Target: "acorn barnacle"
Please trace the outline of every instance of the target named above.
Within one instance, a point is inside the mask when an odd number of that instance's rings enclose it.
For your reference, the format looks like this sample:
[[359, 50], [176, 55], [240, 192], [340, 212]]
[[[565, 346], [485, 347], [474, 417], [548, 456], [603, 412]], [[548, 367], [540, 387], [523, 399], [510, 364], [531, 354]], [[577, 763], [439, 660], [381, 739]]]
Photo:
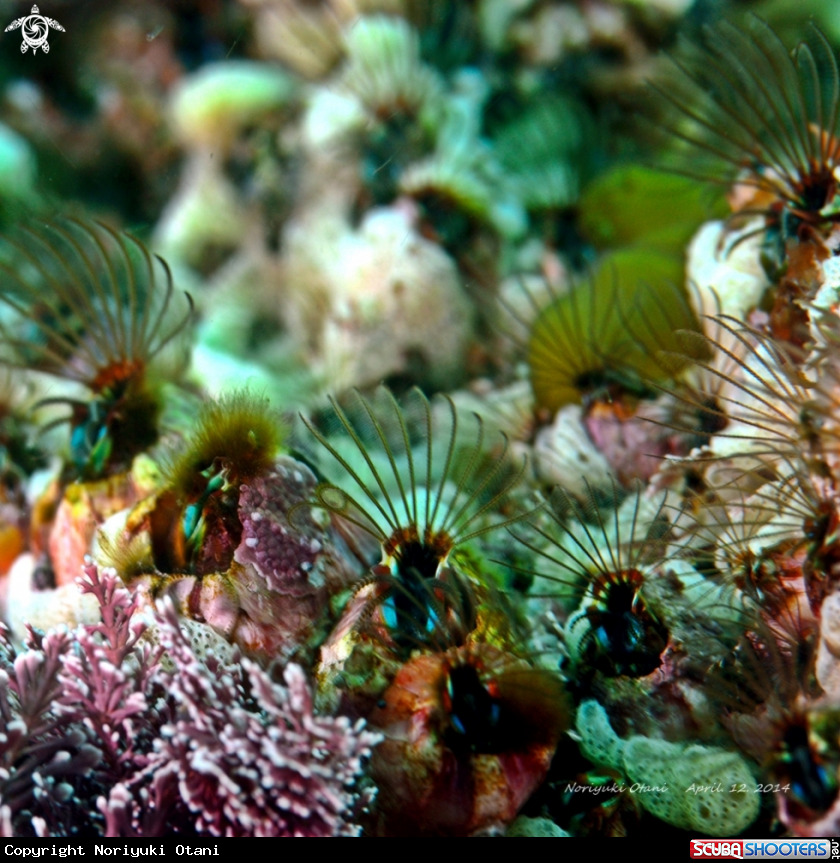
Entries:
[[168, 266], [131, 235], [120, 233], [104, 224], [65, 219], [52, 224], [25, 226], [3, 238], [0, 248], [0, 301], [7, 311], [0, 323], [0, 359], [8, 365], [45, 372], [83, 385], [91, 393], [88, 399], [64, 398], [47, 400], [66, 404], [71, 412], [63, 419], [70, 424], [70, 473], [81, 479], [94, 479], [128, 469], [134, 457], [156, 443], [162, 401], [157, 387], [161, 372], [154, 363], [187, 326], [193, 314], [190, 296], [176, 293]]
[[780, 337], [803, 345], [807, 340], [807, 301], [812, 299], [821, 263], [830, 253], [825, 238], [840, 216], [838, 181], [840, 103], [837, 62], [826, 37], [813, 24], [808, 37], [790, 53], [774, 29], [755, 15], [745, 30], [726, 22], [705, 30], [700, 43], [686, 43], [670, 60], [661, 77], [650, 83], [657, 96], [654, 115], [679, 151], [678, 171], [726, 187], [740, 241], [757, 233], [763, 234], [762, 264], [777, 285], [769, 299], [771, 330]]
[[333, 514], [346, 528], [376, 540], [382, 559], [371, 569], [382, 620], [398, 644], [408, 647], [428, 641], [449, 615], [471, 604], [459, 600], [457, 551], [485, 534], [525, 516], [505, 513], [505, 506], [525, 467], [512, 465], [507, 456], [507, 439], [503, 439], [492, 455], [486, 451], [482, 421], [476, 415], [466, 422], [447, 398], [436, 411], [419, 389], [411, 392], [402, 407], [388, 390], [381, 390], [371, 400], [356, 393], [347, 411], [333, 399], [332, 429], [325, 432], [304, 419], [311, 432], [331, 456], [332, 464], [323, 464], [323, 472], [331, 479], [318, 487], [313, 504]]
[[378, 831], [385, 835], [470, 835], [483, 831], [498, 830], [511, 822], [529, 795], [544, 779], [559, 739], [571, 722], [570, 702], [558, 675], [529, 666], [526, 662], [487, 644], [480, 643], [439, 653], [417, 654], [404, 664], [369, 719], [372, 725], [381, 730], [385, 738], [374, 754], [370, 768], [380, 790], [377, 806]]
[[673, 280], [680, 275], [669, 259], [652, 251], [628, 250], [614, 255], [598, 272], [564, 289], [547, 284], [539, 294], [523, 286], [527, 299], [524, 312], [505, 302], [506, 329], [527, 359], [532, 388], [537, 406], [553, 412], [570, 403], [582, 403], [588, 411], [598, 404], [611, 404], [618, 412], [631, 413], [638, 400], [656, 397], [651, 382], [675, 377], [689, 362], [683, 357], [677, 364], [665, 364], [662, 357], [679, 352], [676, 331], [697, 329], [697, 322], [683, 293]]
[[[802, 629], [801, 622], [791, 617], [786, 622], [777, 621], [771, 626], [756, 619], [725, 659], [711, 669], [706, 681], [706, 690], [721, 722], [741, 749], [750, 755], [759, 766], [760, 780], [772, 783], [768, 789], [775, 793], [781, 819], [790, 826], [796, 821], [800, 835], [816, 835], [818, 820], [835, 805], [838, 791], [838, 767], [836, 753], [838, 718], [836, 708], [829, 699], [820, 698], [821, 691], [814, 674], [815, 651], [808, 631]], [[812, 834], [808, 825], [816, 827]]]
[[581, 681], [597, 673], [610, 677], [643, 677], [658, 669], [669, 640], [669, 627], [647, 594], [651, 564], [663, 557], [670, 525], [665, 516], [664, 498], [652, 506], [638, 490], [627, 497], [614, 487], [611, 500], [606, 501], [590, 487], [583, 501], [558, 488], [552, 495], [542, 523], [534, 519], [529, 536], [518, 532], [518, 538], [537, 555], [533, 573], [538, 589], [567, 603], [578, 603], [565, 625], [566, 650], [575, 675]]
[[239, 516], [240, 492], [243, 485], [269, 473], [285, 439], [286, 429], [284, 422], [271, 408], [267, 399], [244, 389], [224, 395], [217, 401], [209, 401], [199, 413], [194, 430], [182, 447], [172, 456], [165, 472], [165, 488], [159, 495], [150, 516], [152, 550], [157, 570], [167, 573], [189, 573], [199, 575], [228, 570], [243, 532]]

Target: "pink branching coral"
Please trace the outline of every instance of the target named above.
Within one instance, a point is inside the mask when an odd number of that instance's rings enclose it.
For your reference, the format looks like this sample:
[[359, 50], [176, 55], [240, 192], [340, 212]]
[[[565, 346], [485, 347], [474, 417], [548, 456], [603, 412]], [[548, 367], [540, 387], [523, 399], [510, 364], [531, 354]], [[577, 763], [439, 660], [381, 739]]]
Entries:
[[153, 674], [159, 670], [160, 649], [155, 650], [150, 643], [138, 644], [147, 626], [140, 618], [132, 618], [139, 604], [113, 572], [106, 571], [100, 576], [95, 565], [89, 563], [83, 568], [84, 576], [77, 581], [83, 593], [93, 594], [100, 604], [101, 623], [81, 627], [77, 633], [75, 649], [63, 656], [63, 668], [59, 678], [62, 690], [60, 701], [63, 708], [90, 733], [91, 742], [101, 750], [103, 780], [108, 784], [127, 775], [132, 769], [145, 767], [149, 760], [143, 753], [144, 744], [149, 745], [158, 725], [148, 703], [147, 692], [153, 686]]
[[58, 711], [58, 698], [61, 690], [60, 671], [71, 649], [71, 636], [65, 629], [54, 630], [42, 638], [31, 631], [26, 651], [18, 654], [8, 638], [8, 630], [0, 623], [0, 835], [69, 835], [79, 828], [83, 814], [78, 811], [77, 781], [85, 776], [99, 761], [99, 751], [85, 743], [85, 735]]
[[352, 726], [347, 718], [318, 717], [313, 714], [311, 694], [301, 667], [291, 664], [284, 671], [286, 687], [272, 681], [268, 674], [252, 661], [244, 660], [239, 667], [222, 670], [210, 659], [205, 666], [196, 660], [186, 640], [170, 616], [161, 640], [178, 671], [171, 681], [173, 696], [179, 705], [179, 719], [164, 728], [155, 755], [163, 770], [176, 763], [180, 796], [194, 815], [197, 832], [228, 836], [319, 836], [356, 835], [358, 828], [346, 820], [358, 800], [348, 789], [360, 774], [362, 765], [379, 736], [362, 730], [363, 723]]
[[292, 664], [285, 669], [285, 687], [255, 663], [245, 660], [224, 666], [217, 658], [198, 659], [169, 602], [150, 626], [135, 614], [139, 604], [111, 569], [100, 572], [89, 562], [79, 583], [83, 592], [95, 595], [101, 607], [101, 622], [71, 633], [55, 630], [39, 641], [35, 633], [27, 650], [18, 656], [7, 640], [0, 646], [0, 834], [65, 835], [77, 831], [70, 813], [85, 813], [83, 832], [129, 837], [186, 834], [285, 836], [355, 835], [358, 831], [351, 818], [366, 799], [351, 788], [378, 737], [346, 719], [316, 716], [303, 670]]

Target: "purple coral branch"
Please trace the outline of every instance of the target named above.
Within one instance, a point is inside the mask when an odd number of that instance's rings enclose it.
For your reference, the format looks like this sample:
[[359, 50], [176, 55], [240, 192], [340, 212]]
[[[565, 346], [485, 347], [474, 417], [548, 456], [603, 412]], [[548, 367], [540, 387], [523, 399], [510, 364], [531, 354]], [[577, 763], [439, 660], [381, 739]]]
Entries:
[[56, 699], [61, 690], [60, 675], [64, 660], [71, 648], [71, 637], [65, 629], [53, 630], [42, 638], [30, 631], [30, 648], [19, 655], [9, 641], [7, 630], [1, 627], [2, 667], [0, 671], [0, 820], [0, 835], [13, 836], [22, 831], [43, 835], [50, 823], [58, 835], [66, 830], [67, 801], [73, 796], [73, 785], [68, 781], [87, 774], [98, 761], [100, 752], [84, 743], [84, 737], [57, 709]]
[[284, 672], [285, 686], [275, 682], [255, 663], [244, 659], [237, 668], [221, 669], [211, 660], [204, 666], [195, 659], [169, 605], [161, 638], [179, 673], [171, 681], [171, 691], [179, 706], [178, 719], [163, 728], [157, 750], [161, 765], [176, 764], [180, 797], [192, 814], [196, 831], [221, 836], [319, 836], [356, 835], [359, 829], [350, 820], [357, 798], [351, 787], [361, 773], [362, 764], [379, 737], [363, 730], [363, 722], [352, 727], [347, 719], [315, 716], [310, 692], [303, 670], [290, 664]]
[[103, 647], [108, 660], [118, 668], [135, 647], [146, 628], [145, 622], [133, 619], [139, 604], [137, 596], [130, 593], [113, 570], [105, 570], [101, 577], [98, 570], [88, 556], [83, 567], [83, 575], [76, 580], [82, 593], [94, 595], [100, 605], [101, 623], [85, 626], [85, 630], [89, 635], [100, 634], [104, 641]]
[[[254, 661], [234, 659], [226, 666], [213, 656], [199, 660], [168, 599], [148, 625], [137, 615], [139, 601], [122, 584], [114, 570], [99, 570], [88, 560], [79, 583], [82, 590], [97, 597], [102, 621], [75, 631], [30, 632], [30, 647], [19, 655], [0, 637], [0, 713], [4, 736], [0, 742], [0, 832], [66, 836], [80, 817], [107, 836], [152, 837], [175, 832], [231, 836], [356, 835], [355, 814], [367, 798], [354, 788], [377, 736], [343, 718], [319, 716], [314, 712], [311, 692], [302, 668], [289, 664], [280, 683]], [[155, 628], [157, 647], [144, 634], [149, 624]]]
[[[100, 574], [96, 566], [88, 560], [78, 581], [81, 591], [95, 595], [100, 605], [102, 622], [79, 628], [75, 649], [63, 657], [63, 669], [59, 677], [63, 691], [59, 699], [65, 713], [88, 730], [92, 742], [99, 747], [110, 781], [118, 780], [147, 764], [147, 756], [137, 751], [136, 742], [139, 736], [132, 719], [148, 714], [148, 704], [144, 689], [160, 657], [160, 649], [155, 653], [140, 648], [137, 643], [147, 628], [143, 621], [134, 617], [139, 602], [123, 585], [114, 570], [105, 570]], [[127, 661], [130, 655], [133, 661], [130, 665]]]

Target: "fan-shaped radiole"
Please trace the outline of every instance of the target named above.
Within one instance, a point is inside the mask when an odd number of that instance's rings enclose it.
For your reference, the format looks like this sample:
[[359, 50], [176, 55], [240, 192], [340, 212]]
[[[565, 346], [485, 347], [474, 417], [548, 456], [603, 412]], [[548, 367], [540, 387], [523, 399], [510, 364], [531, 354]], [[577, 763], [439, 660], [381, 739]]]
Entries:
[[690, 153], [691, 165], [677, 167], [681, 173], [715, 183], [752, 190], [750, 194], [732, 196], [736, 211], [764, 214], [770, 226], [779, 227], [787, 216], [815, 225], [836, 219], [833, 205], [838, 186], [834, 174], [840, 152], [837, 141], [840, 100], [837, 61], [824, 35], [814, 25], [808, 37], [791, 54], [773, 29], [755, 15], [745, 31], [727, 22], [706, 30], [697, 44], [684, 43], [667, 64], [670, 68], [650, 84], [666, 114], [658, 122], [669, 136], [683, 143]]
[[529, 520], [529, 531], [515, 530], [516, 538], [535, 555], [534, 567], [521, 570], [536, 578], [533, 596], [555, 597], [578, 606], [565, 625], [566, 646], [575, 675], [583, 681], [594, 673], [615, 676], [643, 677], [658, 668], [669, 639], [668, 627], [645, 596], [650, 567], [665, 560], [670, 526], [665, 514], [665, 495], [656, 503], [646, 500], [640, 487], [627, 496], [614, 485], [611, 506], [606, 509], [600, 495], [590, 488], [582, 500], [561, 489], [554, 490], [541, 518]]
[[382, 610], [382, 619], [400, 641], [416, 643], [418, 639], [440, 641], [435, 632], [448, 619], [461, 629], [472, 615], [463, 577], [458, 575], [454, 551], [486, 534], [524, 518], [528, 512], [505, 514], [505, 507], [522, 477], [525, 465], [514, 465], [508, 455], [509, 445], [504, 435], [492, 454], [487, 451], [482, 420], [474, 414], [466, 425], [451, 400], [444, 398], [435, 406], [417, 389], [400, 406], [393, 394], [383, 388], [369, 400], [356, 391], [346, 407], [331, 399], [331, 430], [323, 430], [304, 417], [305, 424], [333, 461], [322, 466], [329, 480], [319, 485], [311, 504], [326, 510], [379, 542], [382, 558], [372, 569], [367, 594]]
[[90, 401], [56, 399], [71, 406], [71, 452], [75, 470], [85, 478], [125, 468], [133, 456], [155, 443], [160, 405], [154, 382], [159, 375], [151, 369], [169, 344], [187, 330], [193, 311], [192, 299], [184, 293], [182, 311], [173, 309], [177, 296], [168, 266], [161, 258], [152, 255], [140, 241], [98, 222], [89, 223], [67, 218], [48, 225], [26, 225], [0, 240], [0, 302], [7, 312], [0, 320], [0, 361], [9, 366], [41, 371], [83, 384], [91, 393]]

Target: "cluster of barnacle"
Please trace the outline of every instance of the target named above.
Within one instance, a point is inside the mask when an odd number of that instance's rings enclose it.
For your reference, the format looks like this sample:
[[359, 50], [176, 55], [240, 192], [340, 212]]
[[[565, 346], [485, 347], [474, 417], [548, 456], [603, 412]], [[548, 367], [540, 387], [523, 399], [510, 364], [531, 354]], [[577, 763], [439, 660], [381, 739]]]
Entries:
[[[838, 191], [840, 102], [836, 59], [818, 30], [791, 55], [772, 30], [756, 20], [748, 32], [724, 24], [678, 54], [658, 96], [660, 123], [692, 156], [690, 173], [725, 184], [732, 215], [702, 228], [689, 248], [687, 293], [667, 281], [674, 264], [632, 247], [590, 277], [569, 285], [552, 265], [503, 289], [499, 381], [431, 400], [416, 388], [399, 400], [389, 389], [344, 393], [298, 422], [246, 387], [206, 401], [183, 380], [193, 309], [162, 259], [103, 223], [61, 219], [11, 230], [0, 245], [0, 360], [10, 369], [0, 424], [0, 601], [11, 631], [1, 642], [0, 833], [88, 831], [131, 836], [167, 833], [437, 835], [622, 835], [662, 822], [695, 833], [735, 835], [752, 827], [816, 836], [840, 833], [838, 510], [840, 363]], [[283, 238], [291, 307], [319, 350], [354, 359], [332, 383], [370, 382], [395, 371], [383, 341], [464, 355], [445, 319], [463, 309], [452, 259], [466, 272], [480, 264], [487, 234], [512, 225], [504, 169], [477, 157], [475, 80], [448, 89], [421, 57], [417, 33], [400, 17], [368, 16], [342, 34], [335, 87], [315, 92], [305, 122], [309, 188]], [[406, 292], [423, 300], [403, 339], [376, 322], [357, 333], [321, 314], [366, 230], [384, 257], [420, 257], [411, 274], [452, 276], [427, 297], [411, 283]], [[182, 124], [196, 139], [195, 171], [212, 184], [210, 151], [230, 130], [202, 107]], [[331, 218], [337, 260], [316, 258], [312, 240]], [[75, 827], [55, 804], [68, 802], [87, 811]], [[281, 99], [277, 77], [264, 81], [269, 103]], [[323, 296], [294, 297], [295, 278]]]
[[[501, 451], [487, 450], [480, 420], [466, 423], [450, 401], [434, 407], [418, 392], [401, 407], [387, 389], [305, 423], [326, 457], [312, 461], [321, 482], [298, 452], [287, 422], [247, 388], [203, 404], [184, 435], [166, 415], [182, 365], [193, 302], [175, 291], [166, 265], [137, 241], [102, 224], [65, 219], [48, 226], [23, 226], [5, 238], [3, 252], [3, 360], [43, 395], [35, 409], [60, 411], [43, 429], [70, 428], [59, 458], [36, 479], [37, 466], [17, 458], [5, 483], [4, 525], [18, 551], [4, 580], [4, 611], [11, 627], [2, 670], [12, 694], [3, 702], [5, 731], [21, 730], [5, 748], [0, 797], [5, 833], [98, 829], [132, 836], [191, 830], [220, 835], [353, 832], [358, 798], [340, 790], [356, 779], [373, 742], [369, 773], [379, 792], [377, 807], [366, 816], [372, 833], [487, 831], [508, 824], [546, 774], [560, 736], [571, 724], [570, 706], [560, 676], [530, 663], [474, 544], [492, 530], [524, 519], [508, 499], [523, 475]], [[278, 771], [276, 764], [305, 758], [282, 729], [312, 726], [310, 695], [300, 666], [310, 669], [320, 712], [345, 718], [321, 722], [324, 743], [309, 754], [320, 767]], [[52, 756], [68, 751], [68, 775], [43, 789], [34, 752], [41, 746]], [[54, 819], [52, 792], [89, 811], [75, 828]], [[284, 670], [289, 695], [262, 669]], [[236, 747], [221, 730], [232, 723], [244, 736]], [[219, 782], [219, 770], [236, 779], [240, 794]], [[406, 720], [417, 727], [417, 739], [403, 740]], [[286, 813], [289, 794], [302, 796], [293, 813]], [[346, 719], [368, 720], [376, 735]], [[6, 446], [9, 461], [26, 448]], [[251, 762], [266, 771], [255, 784]], [[184, 392], [181, 410], [193, 406]]]
[[[594, 285], [578, 286], [541, 304], [520, 345], [527, 351], [535, 400], [558, 412], [535, 467], [567, 487], [539, 535], [529, 543], [537, 558], [529, 573], [567, 586], [573, 597], [562, 632], [569, 686], [581, 692], [576, 728], [586, 757], [630, 782], [671, 790], [615, 799], [607, 825], [621, 828], [621, 808], [637, 817], [640, 807], [679, 828], [733, 834], [754, 823], [800, 835], [836, 835], [838, 828], [837, 700], [833, 635], [836, 599], [837, 445], [837, 284], [833, 263], [838, 247], [836, 223], [838, 94], [836, 59], [817, 29], [791, 53], [771, 28], [756, 18], [747, 31], [723, 24], [674, 55], [666, 84], [653, 84], [661, 107], [656, 121], [691, 155], [686, 172], [725, 185], [732, 213], [726, 220], [703, 226], [689, 248], [686, 310], [657, 296], [656, 285], [639, 288], [629, 302]], [[613, 489], [640, 481], [646, 490], [621, 502]], [[593, 445], [576, 451], [565, 445], [570, 436]], [[557, 569], [551, 576], [538, 561], [546, 554]], [[732, 793], [703, 795], [718, 782]], [[577, 469], [586, 482], [562, 479]]]

